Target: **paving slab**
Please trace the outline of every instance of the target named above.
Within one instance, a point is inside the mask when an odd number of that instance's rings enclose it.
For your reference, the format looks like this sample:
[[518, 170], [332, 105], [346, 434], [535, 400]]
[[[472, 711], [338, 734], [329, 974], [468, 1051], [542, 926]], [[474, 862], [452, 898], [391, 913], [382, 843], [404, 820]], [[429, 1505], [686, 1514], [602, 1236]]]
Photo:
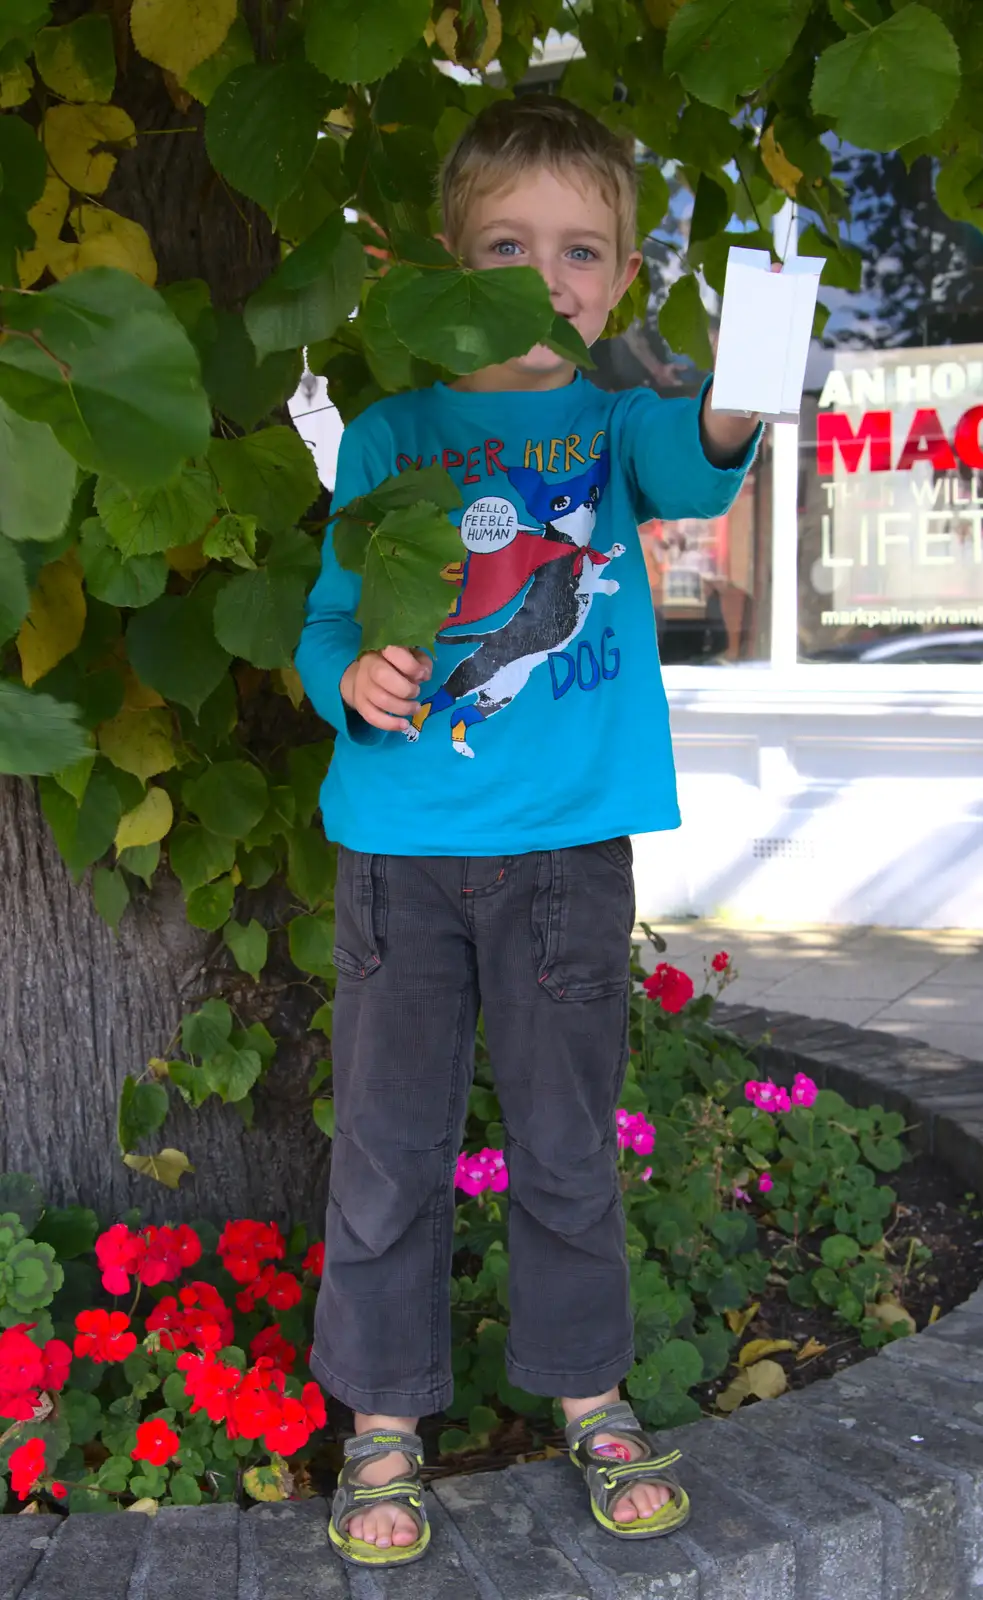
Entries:
[[903, 1460], [877, 1444], [861, 1429], [843, 1425], [800, 1403], [801, 1394], [753, 1406], [733, 1421], [747, 1434], [749, 1457], [753, 1450], [753, 1437], [760, 1436], [788, 1453], [791, 1470], [798, 1470], [805, 1459], [845, 1496], [858, 1495], [879, 1502], [885, 1522], [885, 1593], [893, 1600], [966, 1600], [963, 1584], [964, 1560], [960, 1544], [959, 1499], [952, 1477], [930, 1466]]
[[345, 1568], [352, 1600], [497, 1600], [497, 1590], [491, 1579], [474, 1559], [461, 1536], [432, 1493], [427, 1493], [428, 1513], [432, 1527], [432, 1544], [424, 1559], [400, 1569], [373, 1573]]
[[[21, 1600], [127, 1600], [131, 1577], [141, 1549], [146, 1547], [149, 1519], [142, 1515], [81, 1513], [68, 1516], [46, 1550], [21, 1594]], [[36, 1526], [41, 1518], [32, 1518]]]
[[446, 1479], [435, 1484], [435, 1496], [464, 1539], [479, 1565], [492, 1576], [497, 1592], [506, 1600], [591, 1600], [590, 1589], [573, 1564], [553, 1542], [546, 1529], [506, 1476], [492, 1472]]
[[0, 1518], [0, 1600], [17, 1600], [51, 1542], [60, 1530], [61, 1519], [49, 1529], [38, 1526], [38, 1519], [33, 1516], [23, 1517], [10, 1515]]
[[947, 1360], [944, 1367], [885, 1361], [876, 1356], [842, 1372], [836, 1379], [844, 1395], [878, 1395], [885, 1406], [891, 1407], [900, 1399], [936, 1409], [940, 1414], [961, 1417], [983, 1428], [983, 1382], [974, 1385], [949, 1374], [951, 1363]]
[[[207, 1506], [164, 1506], [149, 1520], [150, 1536], [141, 1548], [127, 1600], [216, 1600], [237, 1600], [239, 1567], [239, 1525], [242, 1514], [232, 1503]], [[105, 1522], [124, 1520], [120, 1515], [97, 1519]], [[45, 1588], [43, 1600], [55, 1600]], [[75, 1600], [81, 1600], [86, 1592], [80, 1589]], [[139, 1514], [131, 1520], [144, 1521]], [[91, 1516], [82, 1520], [97, 1520]]]
[[252, 1507], [240, 1523], [240, 1547], [238, 1600], [347, 1600], [350, 1593], [344, 1567], [330, 1545], [328, 1534], [328, 1504], [322, 1497], [300, 1502]]

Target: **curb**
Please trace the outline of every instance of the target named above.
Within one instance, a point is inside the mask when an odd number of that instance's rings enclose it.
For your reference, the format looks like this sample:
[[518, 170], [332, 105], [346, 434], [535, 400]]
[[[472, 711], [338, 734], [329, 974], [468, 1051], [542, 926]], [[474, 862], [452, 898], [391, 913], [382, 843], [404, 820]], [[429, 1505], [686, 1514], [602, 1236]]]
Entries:
[[[895, 1343], [840, 1375], [722, 1421], [710, 1418], [660, 1435], [666, 1446], [684, 1451], [684, 1479], [694, 1498], [691, 1522], [671, 1539], [619, 1543], [591, 1522], [582, 1485], [567, 1462], [557, 1459], [439, 1482], [427, 1497], [436, 1538], [426, 1561], [396, 1572], [348, 1572], [329, 1549], [325, 1500], [252, 1507], [162, 1508], [156, 1517], [76, 1515], [60, 1521], [33, 1516], [0, 1518], [0, 1600], [188, 1600], [354, 1600], [925, 1600], [967, 1600], [983, 1591], [983, 1286], [961, 1306], [921, 1333]], [[970, 1186], [983, 1190], [983, 1065], [889, 1035], [748, 1007], [719, 1007], [720, 1022], [750, 1040], [771, 1034], [755, 1055], [760, 1067], [780, 1082], [801, 1071], [863, 1104], [880, 1103], [920, 1122], [914, 1144], [934, 1154]]]

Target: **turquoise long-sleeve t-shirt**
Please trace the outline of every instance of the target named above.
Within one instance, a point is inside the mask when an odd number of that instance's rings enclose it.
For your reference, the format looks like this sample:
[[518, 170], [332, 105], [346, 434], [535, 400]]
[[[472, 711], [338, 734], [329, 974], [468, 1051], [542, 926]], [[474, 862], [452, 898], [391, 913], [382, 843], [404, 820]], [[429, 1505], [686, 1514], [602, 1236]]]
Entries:
[[756, 436], [738, 465], [722, 470], [709, 462], [700, 440], [699, 399], [664, 399], [645, 389], [606, 393], [579, 375], [566, 387], [544, 392], [461, 392], [441, 384], [377, 401], [344, 430], [332, 506], [337, 509], [396, 473], [441, 462], [461, 490], [464, 507], [451, 515], [460, 526], [467, 555], [460, 569], [447, 572], [449, 616], [436, 641], [432, 678], [424, 686], [410, 733], [377, 731], [343, 704], [339, 681], [362, 647], [357, 614], [361, 580], [338, 564], [329, 526], [296, 660], [305, 689], [318, 712], [336, 731], [334, 752], [320, 797], [326, 835], [354, 850], [386, 854], [489, 856], [557, 849], [680, 825], [667, 704], [661, 677], [649, 583], [637, 527], [645, 519], [720, 516], [735, 499], [756, 448]]

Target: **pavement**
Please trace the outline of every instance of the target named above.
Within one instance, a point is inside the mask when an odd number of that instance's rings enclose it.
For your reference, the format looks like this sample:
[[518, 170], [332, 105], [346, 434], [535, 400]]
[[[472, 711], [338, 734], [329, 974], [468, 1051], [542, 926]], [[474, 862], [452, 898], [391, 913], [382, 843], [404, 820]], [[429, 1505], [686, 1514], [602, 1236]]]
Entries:
[[667, 953], [655, 957], [646, 949], [643, 964], [666, 960], [688, 972], [700, 990], [709, 958], [722, 948], [730, 954], [738, 977], [725, 989], [724, 1003], [799, 1014], [920, 1041], [973, 1060], [983, 1060], [983, 930], [905, 930], [875, 927], [821, 927], [736, 926], [722, 922], [690, 920], [651, 925], [667, 941]]

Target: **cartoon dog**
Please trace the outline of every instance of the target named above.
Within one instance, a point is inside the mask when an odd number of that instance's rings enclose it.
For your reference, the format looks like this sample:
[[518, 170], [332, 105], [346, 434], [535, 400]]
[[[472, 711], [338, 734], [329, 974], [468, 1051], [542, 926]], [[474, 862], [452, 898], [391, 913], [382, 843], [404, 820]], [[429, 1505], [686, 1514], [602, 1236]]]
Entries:
[[[453, 750], [471, 759], [475, 755], [467, 739], [468, 728], [486, 720], [509, 705], [526, 685], [532, 672], [553, 652], [565, 649], [584, 627], [595, 593], [613, 595], [620, 584], [600, 574], [604, 566], [624, 553], [625, 546], [617, 543], [604, 555], [589, 546], [600, 500], [610, 472], [607, 450], [581, 475], [556, 484], [534, 469], [516, 466], [508, 471], [509, 482], [520, 492], [530, 515], [544, 525], [543, 536], [518, 533], [510, 545], [498, 552], [468, 557], [460, 605], [441, 632], [448, 644], [474, 644], [478, 647], [452, 670], [445, 682], [422, 701], [406, 737], [414, 743], [428, 717], [450, 708]], [[493, 632], [455, 635], [453, 628], [494, 614], [529, 581], [528, 588], [516, 612]]]

